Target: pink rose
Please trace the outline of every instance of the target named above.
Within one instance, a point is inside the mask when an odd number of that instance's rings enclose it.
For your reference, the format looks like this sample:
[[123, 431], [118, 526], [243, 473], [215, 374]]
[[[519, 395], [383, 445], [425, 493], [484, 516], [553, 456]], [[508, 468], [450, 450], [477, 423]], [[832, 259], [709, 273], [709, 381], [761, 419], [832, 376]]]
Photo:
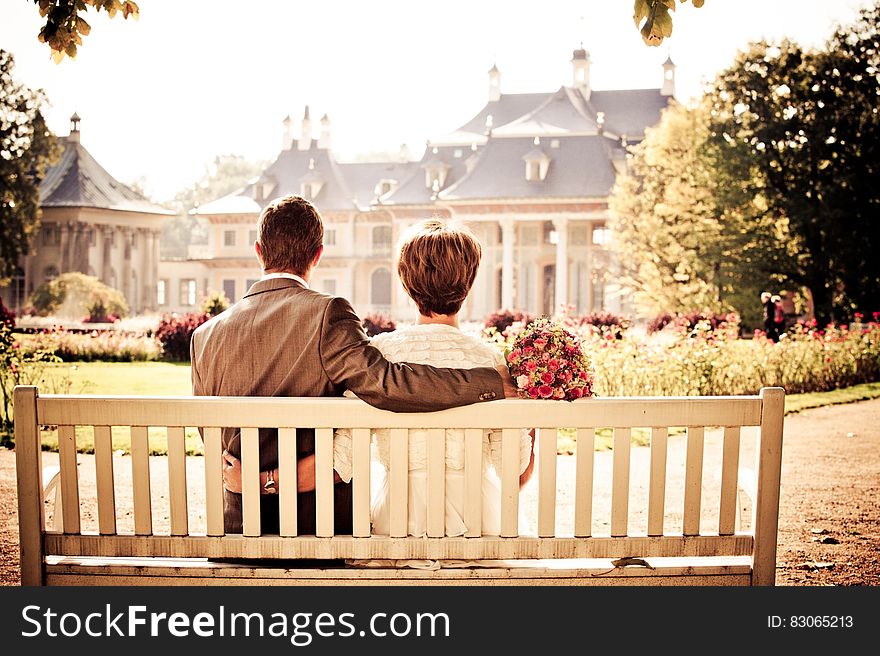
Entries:
[[522, 352], [520, 349], [515, 349], [509, 353], [506, 359], [510, 362], [514, 362], [521, 356]]
[[549, 360], [548, 364], [548, 368], [552, 371], [557, 371], [560, 367], [560, 363], [558, 359], [554, 358], [553, 358]]
[[538, 350], [542, 350], [546, 347], [547, 343], [547, 339], [539, 338], [534, 341], [534, 347], [538, 349]]
[[533, 399], [537, 399], [539, 396], [539, 389], [536, 387], [531, 387], [528, 391], [529, 396]]
[[582, 388], [578, 387], [577, 387], [570, 389], [569, 394], [572, 399], [577, 399], [581, 397], [583, 393], [583, 392]]
[[533, 354], [535, 349], [531, 346], [526, 346], [522, 349], [522, 353], [527, 356], [529, 356]]
[[530, 361], [525, 363], [525, 367], [527, 371], [532, 372], [536, 370], [537, 366], [536, 362]]
[[561, 388], [557, 388], [554, 392], [554, 398], [559, 399], [563, 399], [565, 396], [565, 391]]
[[549, 372], [544, 372], [541, 376], [540, 378], [543, 383], [548, 384], [552, 383], [554, 379], [553, 373]]
[[538, 388], [538, 392], [542, 398], [551, 398], [554, 392], [552, 388], [548, 385], [542, 385]]

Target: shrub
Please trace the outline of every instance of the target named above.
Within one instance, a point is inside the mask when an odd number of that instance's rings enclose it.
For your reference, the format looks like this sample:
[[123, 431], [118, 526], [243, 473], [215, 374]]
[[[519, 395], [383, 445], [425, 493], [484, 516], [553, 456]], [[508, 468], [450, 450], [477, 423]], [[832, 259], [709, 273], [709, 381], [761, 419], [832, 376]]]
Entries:
[[202, 312], [210, 316], [215, 316], [229, 308], [230, 302], [222, 292], [214, 292], [205, 298], [201, 306]]
[[396, 324], [389, 316], [379, 313], [371, 313], [362, 318], [362, 324], [368, 336], [372, 337], [380, 333], [391, 332], [396, 329]]
[[175, 361], [188, 361], [190, 357], [190, 345], [193, 332], [202, 324], [211, 318], [208, 314], [201, 312], [194, 312], [182, 315], [174, 314], [167, 314], [162, 317], [156, 330], [155, 335], [161, 344], [164, 358]]
[[489, 314], [486, 318], [483, 327], [487, 329], [494, 328], [497, 333], [501, 334], [516, 322], [525, 325], [531, 322], [535, 317], [529, 313], [519, 310], [502, 309]]
[[31, 301], [37, 314], [41, 316], [55, 315], [73, 318], [80, 318], [87, 315], [92, 317], [92, 309], [98, 309], [97, 315], [103, 312], [105, 318], [111, 315], [118, 317], [128, 316], [129, 308], [123, 295], [119, 291], [101, 283], [97, 278], [76, 272], [69, 272], [61, 275], [37, 288], [32, 296]]
[[94, 330], [90, 332], [74, 332], [56, 328], [51, 330], [43, 330], [35, 334], [21, 336], [21, 347], [24, 353], [45, 352], [65, 362], [88, 361], [119, 362], [148, 361], [158, 360], [163, 350], [157, 339], [146, 334], [115, 330]]
[[675, 315], [668, 312], [661, 312], [648, 323], [647, 328], [647, 334], [653, 334], [659, 332], [664, 329], [668, 325], [675, 321]]
[[15, 326], [15, 321], [16, 315], [11, 309], [7, 308], [0, 298], [0, 326], [4, 326], [12, 330]]
[[574, 325], [589, 325], [599, 329], [600, 332], [612, 334], [620, 338], [629, 326], [629, 320], [625, 318], [608, 311], [594, 311], [573, 319]]
[[695, 330], [700, 322], [706, 322], [709, 328], [713, 331], [726, 328], [733, 323], [739, 324], [739, 318], [735, 313], [727, 314], [720, 314], [708, 312], [696, 311], [687, 313], [677, 316], [676, 323], [689, 331]]

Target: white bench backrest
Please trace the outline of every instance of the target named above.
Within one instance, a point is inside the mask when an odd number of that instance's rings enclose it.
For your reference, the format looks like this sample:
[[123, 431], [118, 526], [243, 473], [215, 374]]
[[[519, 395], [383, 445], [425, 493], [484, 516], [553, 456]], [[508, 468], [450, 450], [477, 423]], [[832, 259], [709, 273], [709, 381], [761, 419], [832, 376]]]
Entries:
[[[756, 397], [608, 398], [573, 402], [508, 400], [432, 413], [398, 414], [382, 411], [356, 400], [333, 398], [300, 399], [280, 398], [38, 396], [36, 387], [16, 388], [15, 415], [24, 581], [39, 561], [25, 555], [28, 542], [37, 554], [118, 556], [320, 558], [576, 558], [753, 555], [755, 583], [773, 583], [775, 561], [784, 392], [770, 387]], [[429, 429], [428, 478], [428, 537], [442, 538], [444, 531], [444, 428], [465, 429], [465, 521], [470, 531], [465, 538], [424, 539], [407, 537], [408, 429]], [[220, 430], [224, 427], [242, 428], [243, 535], [224, 536]], [[503, 429], [501, 537], [481, 536], [482, 430], [488, 428]], [[295, 497], [295, 429], [316, 428], [316, 536], [298, 536]], [[261, 536], [258, 428], [279, 428], [280, 508], [280, 536]], [[353, 428], [353, 536], [333, 536], [333, 428]], [[390, 428], [390, 537], [370, 536], [370, 433], [375, 428]], [[650, 480], [648, 484], [647, 535], [628, 535], [631, 433], [637, 426], [651, 429]], [[44, 531], [39, 425], [59, 426], [63, 534]], [[518, 536], [520, 428], [537, 427], [538, 508], [536, 536]], [[700, 534], [704, 429], [708, 426], [724, 426], [718, 530]], [[687, 427], [687, 437], [682, 534], [669, 534], [664, 527], [668, 428]], [[204, 428], [206, 535], [192, 535], [188, 523], [184, 432], [186, 428]], [[148, 437], [150, 427], [167, 428], [170, 523], [170, 537], [153, 535]], [[594, 440], [596, 428], [613, 428], [613, 465], [609, 535], [592, 536]], [[557, 429], [575, 429], [577, 440], [573, 535], [556, 536], [557, 488], [556, 464]], [[97, 496], [98, 536], [81, 532], [75, 430], [79, 426], [94, 426]], [[117, 533], [111, 427], [130, 427], [134, 520], [134, 534]], [[736, 534], [740, 428], [760, 426], [754, 517], [748, 534]]]

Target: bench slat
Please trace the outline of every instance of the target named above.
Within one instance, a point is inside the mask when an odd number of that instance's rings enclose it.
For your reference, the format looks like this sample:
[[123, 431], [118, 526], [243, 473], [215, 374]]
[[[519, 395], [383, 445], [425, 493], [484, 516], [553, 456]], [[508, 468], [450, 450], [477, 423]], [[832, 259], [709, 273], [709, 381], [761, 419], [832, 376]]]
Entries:
[[408, 523], [408, 492], [409, 476], [408, 467], [409, 435], [407, 429], [390, 429], [390, 469], [389, 473], [390, 495], [390, 536], [395, 537], [402, 537], [407, 535]]
[[575, 507], [574, 535], [580, 537], [589, 537], [592, 532], [592, 508], [593, 486], [595, 439], [595, 432], [593, 428], [582, 428], [577, 430], [576, 459]]
[[167, 427], [169, 496], [171, 535], [176, 536], [188, 535], [188, 519], [186, 481], [186, 460], [184, 427]]
[[296, 536], [298, 531], [297, 502], [297, 489], [298, 481], [297, 477], [296, 430], [289, 428], [280, 428], [278, 432], [279, 484], [279, 531], [281, 536]]
[[242, 533], [246, 536], [259, 536], [261, 532], [261, 514], [260, 455], [259, 432], [257, 428], [243, 427], [241, 431], [241, 459], [242, 509]]
[[370, 513], [371, 499], [370, 476], [371, 472], [370, 451], [371, 430], [364, 428], [352, 429], [352, 457], [353, 535], [357, 536], [366, 537], [370, 535], [371, 526]]
[[518, 428], [533, 425], [536, 416], [553, 416], [556, 423], [565, 427], [605, 426], [609, 427], [715, 425], [758, 426], [761, 420], [761, 399], [756, 396], [719, 397], [676, 397], [604, 398], [598, 404], [592, 398], [561, 404], [557, 402], [513, 399], [471, 405], [433, 413], [394, 413], [373, 408], [365, 403], [339, 398], [297, 398], [181, 397], [41, 396], [37, 399], [40, 422], [46, 424], [88, 425], [205, 426], [206, 419], [213, 426], [299, 427], [354, 428], [366, 426], [393, 428], [466, 428], [475, 426], [492, 426], [496, 428]]
[[724, 427], [723, 442], [722, 473], [719, 514], [719, 534], [724, 535], [734, 534], [737, 515], [737, 499], [740, 437], [740, 427], [729, 427]]
[[480, 537], [482, 530], [482, 453], [483, 433], [482, 429], [465, 429], [465, 454], [464, 519], [467, 530], [465, 535], [470, 538]]
[[59, 437], [59, 459], [61, 470], [62, 509], [64, 531], [68, 534], [75, 534], [80, 532], [80, 507], [77, 462], [75, 427], [71, 425], [60, 425], [58, 429]]
[[557, 463], [557, 428], [539, 428], [537, 432], [539, 451], [538, 535], [544, 537], [555, 536], [555, 527]]
[[376, 536], [361, 538], [340, 535], [329, 538], [310, 536], [287, 538], [277, 536], [245, 537], [237, 534], [220, 537], [202, 536], [115, 536], [111, 539], [97, 535], [66, 535], [53, 533], [44, 535], [45, 552], [50, 555], [144, 557], [157, 556], [178, 558], [191, 557], [223, 558], [233, 554], [246, 554], [250, 558], [312, 558], [329, 559], [352, 558], [450, 559], [573, 558], [618, 558], [624, 556], [641, 557], [750, 556], [754, 545], [752, 535], [716, 536], [712, 535], [684, 536], [671, 534], [655, 537], [640, 536], [575, 538], [571, 537], [540, 538], [536, 537], [509, 538], [485, 536], [479, 538], [449, 537], [438, 539], [413, 537], [395, 538]]
[[152, 519], [148, 428], [144, 426], [131, 426], [131, 458], [133, 489], [134, 523], [136, 535], [152, 535]]
[[205, 495], [207, 535], [219, 536], [224, 534], [224, 494], [222, 473], [226, 463], [222, 456], [221, 430], [216, 427], [204, 428], [204, 458], [206, 497]]
[[445, 487], [446, 467], [445, 463], [446, 435], [444, 429], [428, 429], [427, 441], [428, 468], [427, 477], [427, 536], [432, 537], [441, 537], [445, 535]]
[[504, 428], [502, 432], [502, 461], [501, 484], [501, 537], [513, 537], [518, 536], [520, 452], [520, 441], [521, 429]]
[[628, 505], [629, 489], [631, 438], [631, 428], [613, 428], [613, 469], [612, 492], [611, 521], [611, 536], [626, 536], [628, 529]]
[[315, 433], [315, 439], [316, 455], [315, 459], [316, 493], [316, 535], [324, 537], [332, 536], [334, 532], [334, 496], [333, 441], [333, 428], [316, 428]]
[[700, 531], [701, 494], [704, 442], [704, 428], [699, 426], [689, 426], [687, 430], [687, 443], [683, 522], [683, 534], [688, 535], [698, 535]]
[[647, 534], [653, 536], [662, 535], [664, 530], [665, 496], [668, 435], [668, 429], [664, 427], [652, 427], [651, 432], [650, 458], [651, 457], [650, 471]]
[[116, 534], [116, 517], [114, 479], [111, 426], [94, 426], [94, 441], [98, 514], [99, 533], [109, 535]]

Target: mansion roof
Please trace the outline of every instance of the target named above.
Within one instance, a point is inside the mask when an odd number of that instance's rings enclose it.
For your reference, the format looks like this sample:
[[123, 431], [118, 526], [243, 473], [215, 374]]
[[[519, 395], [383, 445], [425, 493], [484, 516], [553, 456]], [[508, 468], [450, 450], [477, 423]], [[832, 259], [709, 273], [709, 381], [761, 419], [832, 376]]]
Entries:
[[312, 140], [302, 150], [294, 139], [260, 177], [236, 192], [199, 208], [199, 214], [258, 213], [270, 200], [289, 193], [306, 195], [322, 210], [365, 210], [373, 206], [406, 206], [483, 199], [596, 198], [608, 197], [626, 155], [626, 147], [643, 139], [646, 128], [656, 124], [672, 96], [660, 89], [590, 90], [585, 87], [563, 86], [550, 93], [497, 94], [472, 118], [452, 132], [429, 143], [420, 162], [337, 163], [329, 149]]
[[77, 132], [74, 138], [68, 137], [64, 142], [64, 150], [58, 162], [49, 168], [40, 186], [40, 203], [43, 208], [53, 207], [94, 208], [167, 215], [174, 213], [151, 202], [134, 190], [118, 181], [103, 168], [79, 142]]

